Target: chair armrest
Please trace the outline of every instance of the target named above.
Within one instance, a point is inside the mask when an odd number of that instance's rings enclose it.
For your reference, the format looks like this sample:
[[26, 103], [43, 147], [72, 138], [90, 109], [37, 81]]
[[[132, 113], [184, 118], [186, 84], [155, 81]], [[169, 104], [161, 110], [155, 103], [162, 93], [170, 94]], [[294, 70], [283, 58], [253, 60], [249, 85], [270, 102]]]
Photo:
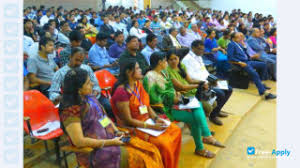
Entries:
[[23, 118], [27, 125], [29, 132], [30, 136], [33, 136], [32, 129], [30, 123], [30, 117], [26, 116], [23, 117], [25, 118]]
[[111, 87], [107, 87], [103, 88], [100, 89], [107, 91], [111, 89]]
[[154, 104], [150, 105], [151, 107], [158, 108], [164, 108], [164, 106], [161, 102], [161, 104]]
[[154, 105], [150, 105], [153, 110], [158, 114], [164, 114], [164, 110], [162, 109], [164, 109], [164, 105], [162, 104], [152, 104]]
[[227, 61], [231, 64], [239, 65], [239, 62], [233, 61]]
[[64, 146], [60, 148], [62, 149], [60, 150], [67, 152], [83, 153], [87, 153], [88, 154], [90, 153], [95, 149], [90, 147], [78, 148], [74, 146]]

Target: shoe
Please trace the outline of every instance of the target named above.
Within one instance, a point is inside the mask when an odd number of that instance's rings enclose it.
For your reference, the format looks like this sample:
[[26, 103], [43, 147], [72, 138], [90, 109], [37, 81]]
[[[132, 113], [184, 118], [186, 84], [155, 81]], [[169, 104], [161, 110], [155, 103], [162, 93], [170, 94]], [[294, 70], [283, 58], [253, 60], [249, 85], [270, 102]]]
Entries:
[[266, 95], [265, 96], [265, 100], [275, 99], [276, 97], [276, 95], [270, 93]]
[[218, 115], [218, 117], [222, 117], [223, 118], [228, 117], [228, 114], [224, 113], [225, 112], [220, 112]]
[[266, 90], [269, 90], [272, 89], [264, 84], [263, 85]]
[[195, 151], [195, 154], [209, 159], [213, 158], [217, 155], [216, 154], [210, 151], [204, 149], [204, 152], [200, 151], [201, 150]]
[[220, 126], [223, 125], [222, 121], [217, 117], [212, 118], [208, 119], [213, 123]]

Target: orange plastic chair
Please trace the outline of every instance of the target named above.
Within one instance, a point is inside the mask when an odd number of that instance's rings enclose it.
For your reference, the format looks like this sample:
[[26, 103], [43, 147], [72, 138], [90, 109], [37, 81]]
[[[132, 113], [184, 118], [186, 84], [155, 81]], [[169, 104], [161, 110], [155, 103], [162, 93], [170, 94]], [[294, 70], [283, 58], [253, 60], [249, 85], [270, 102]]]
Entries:
[[61, 51], [65, 48], [62, 47], [60, 47], [57, 49], [58, 57], [60, 57], [60, 55]]
[[87, 37], [91, 42], [93, 45], [96, 41], [96, 37], [88, 36], [90, 37]]
[[112, 89], [114, 85], [117, 80], [115, 76], [113, 75], [108, 71], [103, 69], [104, 70], [99, 70], [95, 72], [94, 73], [97, 79], [101, 89], [102, 89], [101, 94], [110, 99], [111, 97], [111, 95]]
[[[48, 128], [42, 128], [46, 124], [50, 122], [58, 121], [60, 124], [60, 119], [59, 117], [58, 110], [50, 100], [40, 92], [36, 90], [30, 90], [24, 92], [24, 98], [23, 96], [24, 106], [24, 128], [25, 132], [31, 136], [33, 138], [44, 140], [46, 151], [48, 151], [46, 140], [54, 140], [56, 153], [56, 158], [59, 165], [61, 160], [60, 154], [59, 139], [63, 134], [63, 130], [60, 128], [58, 128], [49, 132], [44, 135], [36, 135], [36, 134], [46, 132]], [[35, 134], [32, 132], [38, 132]]]

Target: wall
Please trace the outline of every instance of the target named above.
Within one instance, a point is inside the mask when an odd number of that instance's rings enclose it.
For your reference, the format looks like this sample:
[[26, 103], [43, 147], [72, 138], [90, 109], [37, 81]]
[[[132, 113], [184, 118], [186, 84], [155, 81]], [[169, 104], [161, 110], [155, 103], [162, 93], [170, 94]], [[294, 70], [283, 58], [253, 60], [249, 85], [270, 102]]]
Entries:
[[205, 8], [210, 8], [211, 6], [211, 1], [213, 0], [197, 0], [199, 1], [194, 1], [198, 4], [199, 4], [200, 7]]
[[169, 6], [170, 8], [170, 6], [175, 4], [175, 1], [174, 3], [175, 0], [151, 0], [151, 8], [159, 8], [160, 5], [164, 8]]
[[[24, 7], [33, 6], [33, 5], [37, 6], [38, 9], [40, 5], [44, 5], [46, 8], [54, 6], [54, 7], [63, 6], [64, 8], [69, 10], [75, 8], [85, 9], [92, 8], [97, 11], [100, 9], [102, 9], [102, 0], [24, 0]], [[106, 0], [106, 7], [111, 6], [109, 5], [116, 6], [123, 6], [126, 8], [133, 6], [133, 4], [134, 0]], [[143, 9], [144, 5], [144, 0], [138, 0], [138, 3], [139, 7]]]
[[270, 14], [274, 16], [275, 19], [277, 15], [277, 0], [211, 0], [211, 1], [210, 5], [212, 9], [225, 10], [231, 11], [233, 9], [241, 9], [241, 11], [246, 12], [252, 11], [254, 15], [257, 11], [257, 13], [263, 13], [261, 14], [266, 15]]
[[99, 10], [102, 3], [102, 1], [100, 0], [24, 0], [24, 7], [31, 6], [35, 5], [38, 9], [40, 5], [44, 5], [46, 8], [54, 6], [54, 7], [63, 6], [64, 8], [69, 10], [75, 8], [85, 9], [92, 8], [96, 10]]

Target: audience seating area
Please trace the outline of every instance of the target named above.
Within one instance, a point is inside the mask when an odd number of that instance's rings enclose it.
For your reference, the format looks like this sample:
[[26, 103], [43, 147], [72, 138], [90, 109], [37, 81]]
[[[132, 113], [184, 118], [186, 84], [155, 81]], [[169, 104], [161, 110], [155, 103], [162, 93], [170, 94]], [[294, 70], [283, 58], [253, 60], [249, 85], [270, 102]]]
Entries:
[[[239, 10], [227, 11], [221, 11], [210, 9], [193, 10], [188, 8], [177, 11], [169, 8], [150, 9], [140, 10], [135, 7], [128, 9], [117, 6], [108, 8], [99, 12], [92, 9], [83, 10], [79, 7], [68, 11], [62, 6], [58, 8], [41, 6], [38, 8], [34, 6], [24, 9], [24, 133], [24, 167], [28, 168], [51, 167], [81, 167], [74, 153], [86, 153], [93, 159], [96, 149], [89, 147], [80, 148], [70, 143], [70, 137], [66, 135], [59, 112], [59, 105], [62, 101], [64, 78], [69, 69], [80, 68], [87, 71], [95, 92], [101, 88], [101, 92], [95, 95], [109, 115], [113, 115], [110, 107], [114, 86], [121, 77], [120, 65], [127, 61], [123, 59], [135, 47], [132, 41], [134, 35], [138, 40], [138, 47], [134, 50], [137, 54], [135, 58], [143, 70], [149, 71], [152, 54], [159, 51], [185, 50], [201, 58], [207, 72], [224, 81], [233, 88], [232, 94], [220, 111], [229, 116], [222, 119], [222, 126], [218, 125], [207, 116], [207, 121], [210, 131], [214, 132], [213, 137], [224, 144], [238, 126], [245, 116], [249, 113], [260, 103], [267, 100], [276, 98], [276, 67], [276, 24], [273, 17], [260, 14], [245, 13]], [[199, 167], [208, 168], [214, 160], [198, 156], [194, 154], [195, 145], [189, 127], [181, 121], [173, 121], [181, 128], [182, 136], [179, 164], [179, 168], [192, 167]], [[163, 110], [165, 104], [150, 104], [160, 118], [169, 119]], [[218, 155], [220, 150], [227, 150], [204, 144], [204, 148]], [[202, 55], [195, 52], [200, 46], [193, 46], [195, 41], [200, 41], [204, 48]], [[260, 67], [253, 66], [251, 62], [260, 63]], [[96, 96], [102, 95], [102, 101]], [[82, 58], [78, 53], [84, 53]], [[262, 92], [261, 84], [264, 88]], [[115, 122], [115, 118], [110, 119]]]

